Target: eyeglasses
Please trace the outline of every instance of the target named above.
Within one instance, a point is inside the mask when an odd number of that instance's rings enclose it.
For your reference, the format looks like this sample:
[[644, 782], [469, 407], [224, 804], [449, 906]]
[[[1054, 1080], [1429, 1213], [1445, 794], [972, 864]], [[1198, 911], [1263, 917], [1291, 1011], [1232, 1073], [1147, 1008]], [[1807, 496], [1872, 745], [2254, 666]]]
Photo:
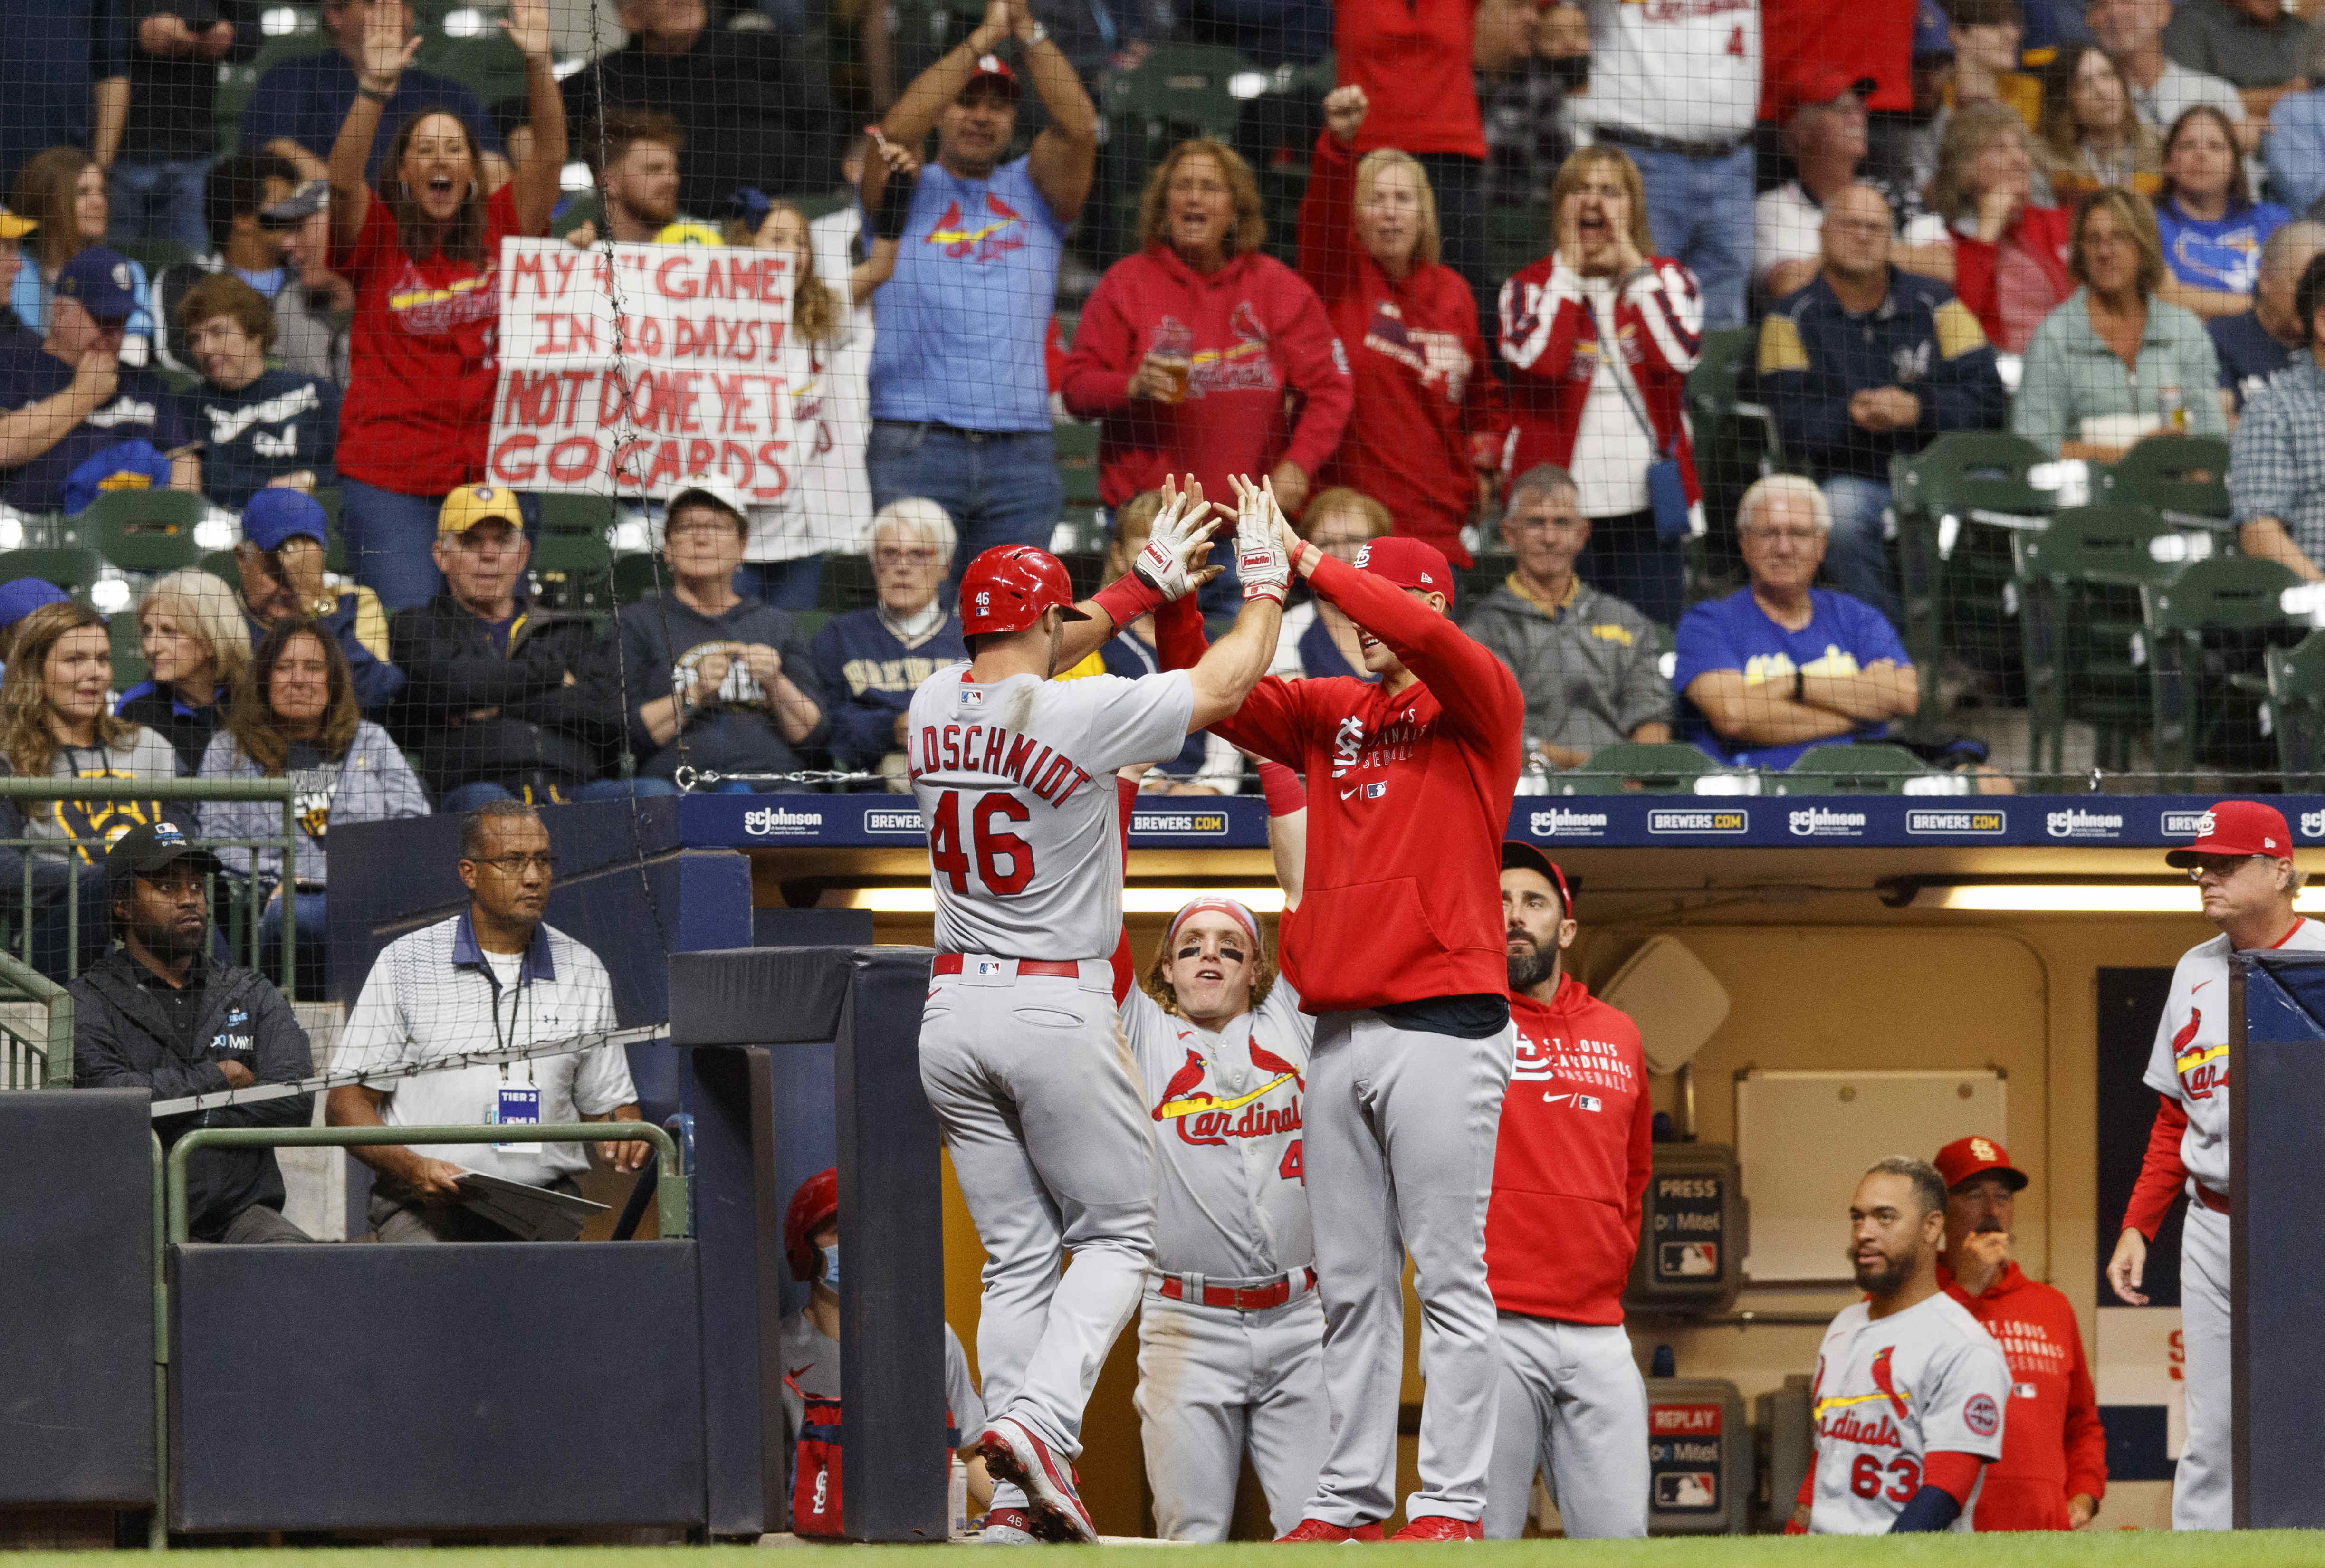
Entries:
[[474, 864], [491, 867], [505, 876], [513, 877], [520, 877], [529, 870], [537, 868], [544, 874], [553, 874], [558, 865], [558, 857], [550, 853], [512, 854], [491, 858], [471, 858]]
[[2240, 856], [2207, 857], [2186, 869], [2191, 881], [2200, 884], [2209, 877], [2225, 880], [2241, 870], [2248, 861], [2273, 859], [2276, 858], [2260, 853]]
[[1761, 525], [1740, 531], [1740, 538], [1769, 544], [1781, 542], [1792, 544], [1807, 544], [1820, 537], [1821, 531], [1811, 527], [1793, 527], [1779, 528]]
[[924, 546], [914, 548], [893, 547], [877, 547], [871, 552], [875, 565], [894, 566], [903, 565], [923, 566], [934, 563], [940, 557], [940, 552], [934, 547]]

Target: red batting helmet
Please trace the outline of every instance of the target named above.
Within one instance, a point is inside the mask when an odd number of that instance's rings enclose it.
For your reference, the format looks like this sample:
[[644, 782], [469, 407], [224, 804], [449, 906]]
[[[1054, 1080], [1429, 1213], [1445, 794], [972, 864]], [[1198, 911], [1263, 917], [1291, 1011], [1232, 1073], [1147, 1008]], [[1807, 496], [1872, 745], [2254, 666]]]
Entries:
[[1030, 545], [996, 546], [981, 552], [968, 566], [960, 583], [959, 602], [964, 636], [1019, 631], [1034, 626], [1047, 608], [1060, 607], [1068, 619], [1087, 619], [1087, 615], [1074, 609], [1070, 580], [1062, 563], [1050, 552]]
[[836, 1216], [838, 1204], [837, 1167], [825, 1169], [803, 1182], [792, 1197], [785, 1214], [783, 1240], [786, 1257], [794, 1279], [810, 1282], [820, 1274], [819, 1252], [811, 1239], [819, 1229]]

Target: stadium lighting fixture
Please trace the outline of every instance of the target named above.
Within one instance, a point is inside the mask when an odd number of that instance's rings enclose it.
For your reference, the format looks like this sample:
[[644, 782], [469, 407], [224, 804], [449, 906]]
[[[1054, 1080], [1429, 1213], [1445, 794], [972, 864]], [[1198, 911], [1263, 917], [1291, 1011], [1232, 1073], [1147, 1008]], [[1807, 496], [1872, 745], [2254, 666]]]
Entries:
[[[2187, 883], [2127, 883], [2120, 884], [1986, 884], [1923, 888], [1922, 895], [1931, 906], [1949, 911], [1988, 913], [2155, 914], [2197, 915], [2201, 913], [2195, 886]], [[2298, 895], [2295, 908], [2305, 914], [2325, 914], [2325, 888], [2311, 888]]]
[[[1125, 914], [1171, 914], [1199, 895], [1222, 895], [1238, 900], [1257, 914], [1281, 914], [1284, 903], [1282, 889], [1272, 886], [1194, 887], [1132, 886], [1125, 889], [1123, 904]], [[882, 914], [933, 914], [933, 892], [926, 886], [910, 887], [874, 887], [835, 890], [826, 906], [868, 910]]]

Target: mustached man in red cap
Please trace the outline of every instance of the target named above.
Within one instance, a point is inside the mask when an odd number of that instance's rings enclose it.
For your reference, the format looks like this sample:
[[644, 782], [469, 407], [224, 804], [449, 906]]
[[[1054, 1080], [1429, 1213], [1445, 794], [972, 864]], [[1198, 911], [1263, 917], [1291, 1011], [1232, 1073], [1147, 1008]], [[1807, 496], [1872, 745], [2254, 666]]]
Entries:
[[[1509, 669], [1446, 617], [1455, 587], [1443, 554], [1409, 537], [1375, 538], [1349, 566], [1300, 539], [1277, 514], [1284, 551], [1320, 599], [1343, 610], [1357, 626], [1365, 667], [1381, 680], [1265, 678], [1218, 732], [1246, 750], [1305, 774], [1310, 795], [1303, 902], [1282, 929], [1283, 967], [1317, 1023], [1302, 1137], [1325, 1324], [1324, 1357], [1334, 1444], [1292, 1541], [1376, 1538], [1394, 1498], [1402, 1352], [1401, 1252], [1410, 1249], [1427, 1319], [1417, 1494], [1401, 1539], [1479, 1539], [1500, 1374], [1496, 1315], [1484, 1263], [1484, 1231], [1500, 1106], [1512, 1060], [1498, 850], [1520, 769], [1524, 700]], [[1158, 615], [1158, 647], [1166, 666], [1185, 667], [1202, 654], [1202, 626], [1190, 606]]]
[[1501, 848], [1507, 977], [1515, 1040], [1514, 1064], [1501, 1118], [1487, 1229], [1489, 1283], [1498, 1308], [1503, 1361], [1485, 1534], [1491, 1539], [1522, 1536], [1534, 1474], [1545, 1471], [1568, 1538], [1642, 1537], [1646, 1534], [1650, 1482], [1646, 1393], [1624, 1325], [1621, 1299], [1640, 1237], [1642, 1198], [1652, 1172], [1652, 1105], [1639, 1032], [1629, 1016], [1597, 998], [1562, 966], [1577, 931], [1571, 891], [1560, 868], [1530, 843], [1506, 840]]
[[2107, 1277], [2118, 1297], [2142, 1306], [2146, 1247], [2183, 1187], [2190, 1196], [2181, 1243], [2181, 1280], [2184, 1371], [2185, 1435], [2174, 1482], [2172, 1513], [2174, 1529], [2232, 1528], [2230, 1343], [2228, 962], [2232, 951], [2274, 948], [2325, 951], [2325, 929], [2294, 913], [2294, 899], [2302, 880], [2291, 858], [2292, 838], [2282, 812], [2255, 801], [2220, 801], [2206, 814], [2197, 840], [2167, 855], [2167, 864], [2187, 870], [2199, 887], [2203, 914], [2221, 934], [2188, 951], [2178, 961], [2144, 1081], [2161, 1095], [2160, 1108]]
[[1941, 1148], [1933, 1163], [1948, 1187], [1944, 1257], [1938, 1267], [1938, 1281], [1984, 1326], [2004, 1352], [2012, 1378], [2001, 1458], [1987, 1466], [1975, 1507], [1972, 1527], [1979, 1532], [2081, 1529], [2097, 1515], [2107, 1480], [2105, 1434], [2073, 1306], [2061, 1291], [2027, 1276], [2012, 1257], [2015, 1196], [2029, 1184], [1998, 1141], [1973, 1135]]

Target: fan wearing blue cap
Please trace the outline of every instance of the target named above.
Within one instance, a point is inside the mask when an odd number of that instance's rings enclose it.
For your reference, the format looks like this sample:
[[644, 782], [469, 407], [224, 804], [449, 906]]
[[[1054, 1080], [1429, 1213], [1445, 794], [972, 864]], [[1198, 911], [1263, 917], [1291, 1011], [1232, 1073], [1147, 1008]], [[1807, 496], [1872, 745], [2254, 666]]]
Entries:
[[47, 580], [36, 578], [20, 578], [0, 584], [0, 668], [4, 668], [18, 623], [33, 611], [48, 604], [62, 602], [69, 597]]
[[334, 637], [348, 661], [358, 706], [366, 716], [377, 716], [403, 690], [405, 676], [389, 662], [387, 614], [370, 588], [334, 585], [325, 574], [329, 527], [323, 507], [312, 496], [294, 488], [268, 488], [255, 494], [242, 514], [243, 540], [234, 551], [254, 652], [275, 624], [301, 617], [310, 617]]
[[190, 436], [175, 400], [152, 371], [124, 366], [119, 359], [130, 319], [139, 309], [132, 263], [107, 246], [90, 246], [66, 262], [58, 274], [43, 338], [36, 341], [23, 334], [0, 342], [0, 501], [30, 511], [62, 511], [67, 480], [82, 463], [116, 444], [143, 439], [171, 458], [170, 487], [199, 490], [199, 460], [187, 449]]

